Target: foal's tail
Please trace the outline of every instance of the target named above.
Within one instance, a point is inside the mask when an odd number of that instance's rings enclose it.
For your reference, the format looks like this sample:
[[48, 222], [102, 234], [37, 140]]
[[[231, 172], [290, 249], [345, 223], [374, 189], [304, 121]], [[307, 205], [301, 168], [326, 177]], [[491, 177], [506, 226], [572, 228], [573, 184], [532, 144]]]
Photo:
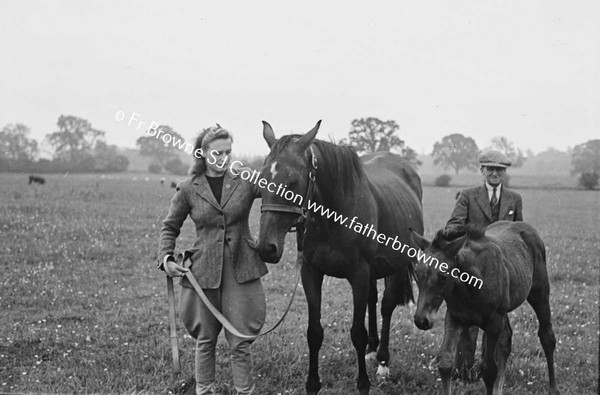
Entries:
[[533, 227], [529, 226], [520, 232], [521, 237], [527, 246], [531, 254], [534, 265], [540, 264], [544, 267], [546, 267], [546, 249], [543, 241], [536, 230]]

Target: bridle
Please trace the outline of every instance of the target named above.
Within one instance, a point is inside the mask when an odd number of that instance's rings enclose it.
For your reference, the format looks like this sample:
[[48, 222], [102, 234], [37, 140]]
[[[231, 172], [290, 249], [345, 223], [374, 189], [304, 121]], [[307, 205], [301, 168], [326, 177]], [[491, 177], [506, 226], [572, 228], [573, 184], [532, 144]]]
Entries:
[[316, 174], [318, 167], [317, 157], [312, 145], [309, 147], [310, 151], [310, 156], [311, 168], [308, 174], [308, 186], [306, 194], [303, 199], [301, 206], [278, 204], [261, 204], [261, 213], [266, 211], [283, 212], [298, 214], [299, 216], [297, 220], [290, 229], [290, 232], [297, 232], [298, 251], [301, 252], [303, 248], [303, 241], [308, 225], [310, 218], [310, 211], [308, 207], [309, 200], [313, 198], [316, 180]]

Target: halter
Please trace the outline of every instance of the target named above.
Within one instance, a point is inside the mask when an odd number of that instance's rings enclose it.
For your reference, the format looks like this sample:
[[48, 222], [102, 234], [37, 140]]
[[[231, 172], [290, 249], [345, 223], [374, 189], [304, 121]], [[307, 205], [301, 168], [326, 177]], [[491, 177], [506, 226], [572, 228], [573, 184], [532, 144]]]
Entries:
[[302, 252], [303, 242], [303, 237], [307, 230], [307, 226], [304, 225], [310, 220], [310, 212], [308, 209], [308, 201], [313, 197], [316, 179], [316, 172], [318, 168], [317, 158], [312, 145], [310, 147], [311, 163], [312, 167], [308, 174], [308, 188], [300, 207], [296, 206], [280, 204], [263, 204], [261, 207], [261, 213], [266, 211], [283, 212], [298, 214], [299, 216], [297, 220], [291, 227], [290, 232], [297, 232], [298, 250]]

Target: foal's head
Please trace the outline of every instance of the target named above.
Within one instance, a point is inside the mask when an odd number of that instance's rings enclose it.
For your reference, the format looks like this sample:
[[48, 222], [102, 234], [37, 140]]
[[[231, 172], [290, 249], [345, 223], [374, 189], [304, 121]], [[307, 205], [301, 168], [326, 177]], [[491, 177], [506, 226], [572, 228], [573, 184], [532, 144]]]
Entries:
[[432, 242], [430, 242], [418, 234], [413, 230], [411, 230], [411, 240], [425, 253], [426, 257], [416, 265], [415, 270], [419, 292], [417, 304], [417, 309], [414, 318], [415, 325], [420, 329], [427, 330], [433, 327], [433, 317], [440, 307], [445, 297], [452, 292], [454, 284], [453, 278], [451, 278], [451, 271], [456, 267], [456, 259], [458, 252], [463, 246], [468, 236], [465, 232], [462, 236], [452, 239], [447, 238], [440, 230]]
[[312, 168], [310, 152], [309, 148], [315, 139], [320, 126], [320, 120], [310, 131], [303, 135], [289, 135], [277, 139], [272, 128], [268, 123], [263, 121], [263, 135], [271, 151], [267, 157], [261, 170], [261, 176], [267, 182], [261, 190], [263, 208], [261, 215], [259, 237], [257, 249], [262, 260], [267, 262], [276, 263], [281, 259], [286, 234], [298, 219], [302, 212], [300, 208], [307, 196], [309, 181], [309, 173]]

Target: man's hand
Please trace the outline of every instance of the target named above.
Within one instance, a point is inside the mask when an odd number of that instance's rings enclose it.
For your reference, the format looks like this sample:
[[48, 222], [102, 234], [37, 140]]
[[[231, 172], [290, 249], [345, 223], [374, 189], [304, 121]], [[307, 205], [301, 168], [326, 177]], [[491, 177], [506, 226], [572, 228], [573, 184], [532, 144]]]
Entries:
[[169, 276], [172, 277], [182, 277], [186, 275], [184, 274], [190, 270], [177, 264], [173, 258], [169, 257], [169, 258], [165, 259], [164, 265], [163, 265], [165, 273]]

